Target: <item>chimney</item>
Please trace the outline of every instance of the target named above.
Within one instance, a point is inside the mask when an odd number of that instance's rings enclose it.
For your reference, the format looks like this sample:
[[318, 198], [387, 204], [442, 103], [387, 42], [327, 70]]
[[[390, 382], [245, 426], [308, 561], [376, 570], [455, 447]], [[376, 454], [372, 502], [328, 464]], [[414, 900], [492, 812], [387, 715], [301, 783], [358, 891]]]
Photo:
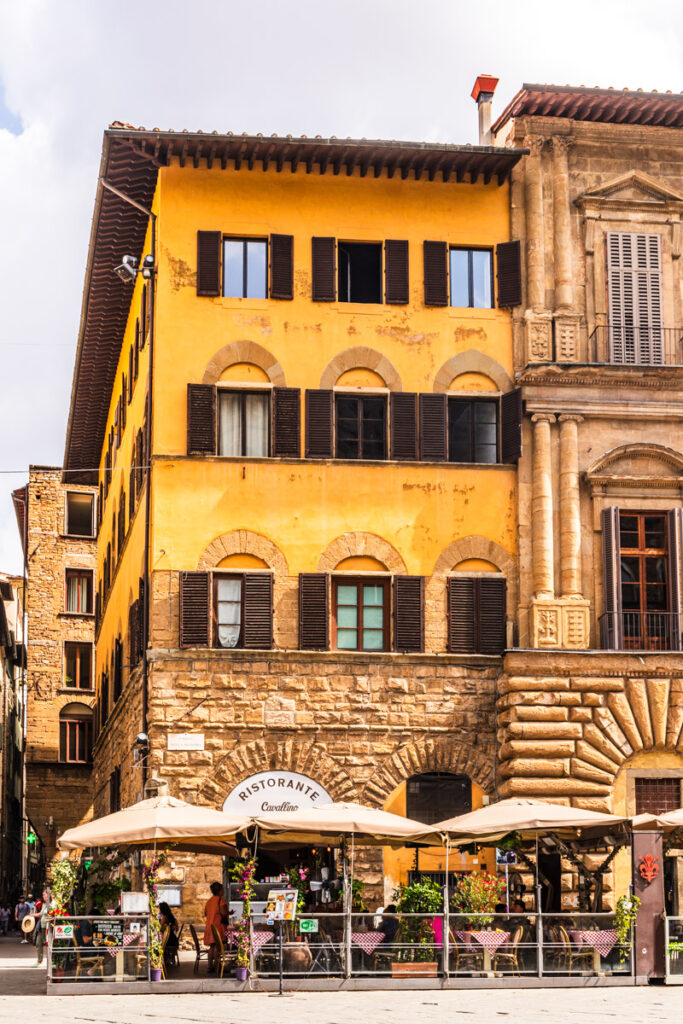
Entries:
[[472, 98], [477, 102], [479, 117], [479, 136], [478, 145], [483, 146], [492, 146], [491, 127], [491, 105], [493, 96], [499, 81], [496, 77], [482, 74], [477, 77], [472, 93]]

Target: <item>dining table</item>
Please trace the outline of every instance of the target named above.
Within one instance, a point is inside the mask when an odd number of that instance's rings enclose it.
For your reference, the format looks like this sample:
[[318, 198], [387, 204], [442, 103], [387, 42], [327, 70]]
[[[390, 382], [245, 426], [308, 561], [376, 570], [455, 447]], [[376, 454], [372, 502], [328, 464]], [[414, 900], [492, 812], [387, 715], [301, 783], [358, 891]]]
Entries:
[[600, 973], [602, 969], [601, 958], [609, 955], [618, 941], [618, 933], [616, 929], [599, 929], [595, 930], [570, 930], [570, 936], [578, 951], [584, 947], [590, 947], [593, 955], [593, 969], [595, 973]]
[[489, 974], [492, 970], [492, 957], [497, 951], [500, 946], [508, 942], [510, 938], [510, 933], [505, 931], [497, 930], [481, 930], [479, 931], [456, 931], [455, 935], [464, 945], [471, 944], [471, 939], [473, 939], [483, 948], [483, 971]]

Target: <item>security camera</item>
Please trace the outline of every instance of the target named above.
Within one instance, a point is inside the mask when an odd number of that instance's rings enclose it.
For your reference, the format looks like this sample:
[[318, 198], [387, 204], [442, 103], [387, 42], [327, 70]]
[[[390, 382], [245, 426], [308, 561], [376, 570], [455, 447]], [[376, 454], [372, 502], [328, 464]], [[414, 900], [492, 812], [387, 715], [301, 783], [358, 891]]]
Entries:
[[143, 732], [138, 734], [135, 740], [135, 747], [148, 747], [148, 737], [146, 733]]
[[114, 268], [114, 271], [124, 283], [131, 283], [135, 281], [138, 271], [137, 269], [138, 261], [136, 257], [128, 255], [123, 255], [121, 264]]

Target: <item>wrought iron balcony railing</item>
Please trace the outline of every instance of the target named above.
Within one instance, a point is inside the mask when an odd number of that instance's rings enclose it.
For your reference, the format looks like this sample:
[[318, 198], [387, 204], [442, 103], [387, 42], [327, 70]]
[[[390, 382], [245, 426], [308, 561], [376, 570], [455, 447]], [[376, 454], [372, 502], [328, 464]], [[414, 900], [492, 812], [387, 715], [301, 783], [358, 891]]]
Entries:
[[608, 322], [595, 327], [589, 338], [588, 347], [588, 361], [593, 364], [627, 366], [683, 366], [683, 328], [629, 327]]
[[678, 651], [683, 649], [681, 634], [681, 615], [677, 613], [660, 612], [621, 611], [623, 612], [606, 612], [599, 618], [602, 649], [646, 651]]

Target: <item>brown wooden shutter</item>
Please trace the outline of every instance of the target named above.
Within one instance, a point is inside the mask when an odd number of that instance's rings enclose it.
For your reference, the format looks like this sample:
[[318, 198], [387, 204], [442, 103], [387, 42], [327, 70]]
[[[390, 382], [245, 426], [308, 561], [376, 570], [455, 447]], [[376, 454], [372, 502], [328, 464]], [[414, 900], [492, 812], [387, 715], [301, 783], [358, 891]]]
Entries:
[[395, 460], [413, 461], [418, 459], [418, 431], [417, 426], [418, 404], [418, 397], [416, 393], [390, 392], [390, 459]]
[[312, 301], [335, 301], [336, 297], [336, 239], [332, 237], [312, 237]]
[[521, 258], [520, 242], [518, 240], [499, 244], [496, 248], [497, 279], [498, 307], [510, 307], [520, 305], [522, 301]]
[[500, 460], [504, 463], [514, 463], [521, 457], [522, 445], [522, 393], [520, 388], [502, 395], [500, 404], [501, 416], [501, 424], [500, 439], [501, 451]]
[[329, 650], [329, 575], [322, 573], [299, 573], [299, 649], [304, 650]]
[[188, 384], [187, 399], [187, 454], [216, 454], [216, 390], [213, 385], [193, 384]]
[[602, 641], [604, 646], [610, 649], [621, 649], [623, 636], [620, 566], [620, 516], [618, 507], [607, 507], [601, 513], [603, 540], [603, 578], [605, 598], [605, 615], [602, 621]]
[[221, 292], [221, 265], [222, 231], [197, 231], [197, 296], [219, 296]]
[[142, 288], [141, 296], [140, 317], [140, 326], [141, 334], [140, 336], [141, 342], [140, 346], [142, 350], [146, 344], [148, 329], [148, 304], [147, 297], [148, 285], [145, 283]]
[[424, 285], [424, 301], [426, 306], [448, 306], [448, 278], [447, 269], [448, 247], [446, 242], [426, 241], [423, 244]]
[[129, 607], [128, 622], [129, 663], [129, 671], [132, 672], [138, 662], [138, 651], [137, 628], [138, 619], [137, 606], [137, 601], [133, 601]]
[[129, 405], [132, 400], [134, 379], [134, 347], [132, 344], [129, 350], [128, 371], [128, 388], [127, 401]]
[[281, 388], [277, 387], [273, 389], [272, 440], [272, 452], [274, 457], [293, 458], [300, 458], [300, 389], [294, 388]]
[[270, 238], [270, 299], [293, 300], [293, 235], [272, 234]]
[[210, 645], [209, 629], [210, 625], [210, 576], [208, 572], [180, 572], [180, 647], [205, 647]]
[[409, 300], [409, 244], [407, 240], [386, 240], [384, 249], [385, 261], [385, 300], [387, 304], [407, 304]]
[[127, 403], [126, 398], [127, 390], [126, 375], [122, 373], [122, 381], [121, 388], [122, 386], [121, 403], [121, 428], [123, 432], [126, 428], [127, 418]]
[[407, 653], [418, 653], [424, 651], [424, 576], [395, 576], [393, 580], [394, 642], [394, 650]]
[[447, 601], [448, 629], [447, 644], [449, 652], [460, 653], [473, 653], [476, 647], [475, 638], [475, 597], [474, 578], [453, 576], [447, 578]]
[[329, 390], [306, 390], [305, 395], [305, 457], [310, 458], [316, 458], [329, 459], [333, 457], [333, 392]]
[[141, 660], [147, 645], [147, 623], [145, 603], [145, 582], [144, 577], [139, 577], [139, 584], [137, 606], [138, 619], [137, 626], [138, 656], [138, 660]]
[[681, 625], [681, 532], [683, 517], [683, 509], [674, 509], [667, 512], [668, 552], [668, 610], [670, 614], [669, 620], [670, 626], [668, 631], [669, 649], [677, 651], [682, 650]]
[[434, 394], [429, 393], [420, 395], [419, 405], [420, 423], [420, 458], [424, 461], [446, 461], [447, 455], [447, 397], [443, 394]]
[[255, 574], [246, 573], [243, 578], [244, 594], [244, 603], [243, 644], [244, 648], [257, 649], [271, 649], [273, 645], [273, 578], [272, 574], [261, 573]]
[[475, 580], [476, 603], [475, 608], [475, 623], [477, 635], [476, 649], [480, 654], [500, 655], [504, 652], [506, 644], [506, 580], [502, 578], [484, 576]]

